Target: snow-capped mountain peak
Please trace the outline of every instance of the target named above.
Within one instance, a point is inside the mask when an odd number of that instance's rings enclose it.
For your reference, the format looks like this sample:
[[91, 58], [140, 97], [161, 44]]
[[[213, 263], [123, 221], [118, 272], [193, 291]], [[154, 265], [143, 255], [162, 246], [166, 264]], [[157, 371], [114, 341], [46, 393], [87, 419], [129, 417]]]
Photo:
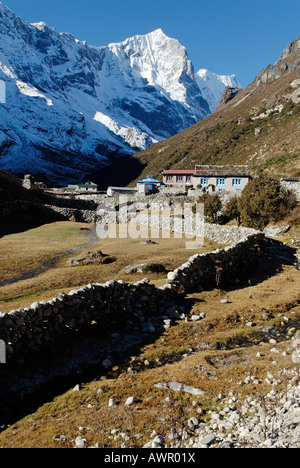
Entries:
[[110, 164], [112, 157], [130, 155], [179, 132], [199, 121], [210, 113], [209, 105], [199, 89], [193, 67], [186, 50], [177, 40], [169, 37], [160, 28], [146, 35], [133, 36], [122, 42], [99, 47], [90, 46], [67, 33], [60, 33], [43, 22], [30, 24], [18, 17], [0, 2], [0, 80], [6, 81], [6, 104], [0, 104], [0, 169], [9, 170], [21, 175], [27, 172], [56, 184], [82, 180], [84, 175], [100, 168], [104, 164]]
[[219, 75], [211, 72], [206, 69], [200, 69], [196, 74], [196, 80], [201, 91], [202, 95], [207, 101], [209, 105], [210, 112], [214, 112], [218, 107], [218, 103], [226, 87], [238, 88], [242, 87], [237, 78], [235, 74], [229, 75]]

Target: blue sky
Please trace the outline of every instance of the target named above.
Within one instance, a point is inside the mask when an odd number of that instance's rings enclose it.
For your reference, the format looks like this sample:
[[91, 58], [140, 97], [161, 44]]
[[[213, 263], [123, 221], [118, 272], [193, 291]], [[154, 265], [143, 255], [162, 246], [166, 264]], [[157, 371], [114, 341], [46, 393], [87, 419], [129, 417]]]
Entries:
[[218, 74], [230, 74], [235, 73], [243, 86], [247, 86], [262, 68], [274, 63], [288, 43], [300, 36], [300, 0], [210, 0], [150, 0], [27, 0], [3, 0], [5, 4], [26, 21], [33, 22], [45, 21], [48, 25], [54, 27], [60, 32], [68, 32], [81, 40], [86, 40], [88, 44], [97, 46], [120, 41], [137, 34], [145, 34], [160, 27], [168, 36], [176, 38], [185, 46], [196, 71], [200, 68], [206, 68]]

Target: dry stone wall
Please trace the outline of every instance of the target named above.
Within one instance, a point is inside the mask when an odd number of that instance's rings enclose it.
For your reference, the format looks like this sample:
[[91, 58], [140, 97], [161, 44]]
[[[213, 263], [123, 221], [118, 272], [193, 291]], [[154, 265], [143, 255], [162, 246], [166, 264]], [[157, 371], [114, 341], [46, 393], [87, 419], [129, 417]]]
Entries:
[[265, 251], [266, 241], [264, 234], [258, 233], [259, 234], [250, 235], [231, 246], [210, 253], [198, 254], [191, 256], [187, 262], [172, 272], [168, 273], [168, 282], [174, 290], [191, 293], [204, 289], [227, 285], [242, 277], [248, 272], [250, 267], [258, 261]]
[[29, 307], [21, 310], [14, 310], [7, 314], [0, 313], [0, 340], [6, 342], [7, 360], [14, 362], [25, 362], [32, 354], [40, 352], [54, 352], [68, 345], [69, 340], [80, 339], [84, 333], [96, 329], [102, 332], [120, 330], [128, 321], [133, 324], [148, 317], [159, 316], [167, 318], [174, 317], [174, 308], [178, 299], [178, 294], [185, 292], [196, 292], [201, 289], [210, 288], [232, 282], [242, 276], [258, 259], [263, 254], [266, 241], [265, 236], [261, 233], [250, 235], [233, 245], [210, 253], [195, 255], [177, 269], [169, 274], [165, 285], [159, 288], [149, 283], [147, 278], [135, 284], [126, 283], [122, 281], [109, 281], [104, 284], [90, 284], [78, 290], [72, 291], [68, 294], [62, 293], [52, 300], [33, 304]]
[[29, 307], [21, 310], [14, 310], [7, 314], [0, 313], [0, 339], [6, 343], [7, 359], [13, 361], [25, 361], [31, 354], [43, 351], [54, 352], [63, 345], [67, 346], [71, 340], [80, 338], [85, 333], [98, 328], [101, 332], [110, 331], [115, 331], [123, 327], [128, 321], [137, 322], [140, 318], [161, 315], [175, 304], [172, 290], [168, 287], [157, 288], [149, 283], [149, 279], [146, 279], [135, 284], [131, 284], [120, 281], [109, 281], [104, 284], [90, 284], [78, 290], [73, 290], [69, 294], [61, 293], [51, 300], [33, 304]]

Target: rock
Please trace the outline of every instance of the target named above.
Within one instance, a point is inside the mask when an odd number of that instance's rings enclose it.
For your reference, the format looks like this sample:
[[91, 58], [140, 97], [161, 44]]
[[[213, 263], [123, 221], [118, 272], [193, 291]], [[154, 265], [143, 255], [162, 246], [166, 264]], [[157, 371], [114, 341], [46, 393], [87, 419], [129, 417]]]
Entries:
[[163, 321], [163, 328], [164, 328], [166, 329], [171, 327], [172, 321], [171, 319], [167, 319]]
[[226, 104], [231, 100], [240, 92], [240, 88], [231, 87], [227, 86], [223, 92], [218, 104], [219, 108]]
[[137, 264], [129, 265], [125, 267], [125, 271], [127, 274], [140, 273], [154, 273], [165, 272], [165, 267], [161, 264], [154, 263], [152, 264], [144, 263], [146, 264]]
[[88, 251], [86, 254], [79, 257], [69, 259], [66, 263], [69, 265], [82, 265], [101, 264], [107, 264], [115, 262], [118, 258], [104, 254], [100, 251]]
[[152, 440], [151, 447], [154, 448], [161, 448], [161, 447], [164, 443], [164, 438], [162, 436], [158, 435]]
[[200, 319], [200, 315], [192, 315], [191, 318], [192, 321], [199, 321]]
[[263, 232], [267, 237], [276, 237], [280, 235], [284, 234], [289, 231], [289, 230], [291, 226], [287, 225], [288, 226], [276, 226], [266, 227]]
[[197, 418], [193, 417], [191, 417], [188, 421], [188, 426], [190, 430], [194, 431], [197, 426], [198, 426], [199, 422]]
[[141, 245], [156, 244], [158, 244], [150, 239], [146, 239], [145, 241], [141, 242]]
[[189, 386], [175, 382], [170, 382], [166, 383], [158, 383], [154, 385], [157, 388], [165, 389], [169, 389], [177, 392], [182, 391], [196, 396], [200, 395], [204, 395], [204, 391], [201, 390], [191, 386]]
[[132, 405], [134, 401], [134, 397], [132, 396], [130, 397], [128, 397], [125, 403], [126, 406], [128, 406]]
[[86, 439], [85, 439], [80, 436], [78, 436], [75, 441], [75, 444], [76, 448], [84, 448], [87, 441]]
[[55, 435], [54, 437], [53, 435], [53, 440], [61, 442], [67, 441], [65, 440], [67, 439], [65, 435]]
[[199, 441], [199, 444], [203, 446], [208, 446], [212, 444], [216, 439], [215, 435], [212, 433], [210, 433]]

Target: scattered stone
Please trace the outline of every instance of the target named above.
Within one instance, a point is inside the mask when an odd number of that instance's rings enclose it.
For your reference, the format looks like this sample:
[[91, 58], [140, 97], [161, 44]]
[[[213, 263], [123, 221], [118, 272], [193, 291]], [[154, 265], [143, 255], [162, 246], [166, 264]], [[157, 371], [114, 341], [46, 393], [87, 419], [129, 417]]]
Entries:
[[141, 245], [156, 244], [158, 243], [156, 242], [155, 242], [150, 239], [146, 239], [145, 241], [141, 242]]
[[178, 392], [182, 391], [196, 396], [203, 395], [204, 395], [204, 391], [200, 390], [200, 389], [175, 382], [170, 382], [168, 383], [158, 383], [154, 385], [156, 388], [165, 389], [169, 389]]
[[222, 299], [221, 298], [220, 303], [224, 304], [229, 303], [229, 300], [227, 299]]
[[75, 447], [78, 448], [84, 448], [86, 444], [87, 440], [83, 438], [80, 436], [78, 436], [75, 441]]
[[126, 406], [129, 406], [133, 404], [134, 402], [134, 397], [132, 396], [130, 397], [128, 397], [125, 403]]
[[192, 315], [191, 318], [192, 321], [199, 321], [200, 319], [200, 315]]
[[125, 271], [127, 274], [140, 273], [154, 273], [165, 272], [165, 268], [162, 264], [154, 263], [152, 264], [146, 263], [144, 264], [137, 264], [129, 265], [125, 267]]
[[61, 442], [67, 441], [65, 440], [67, 439], [65, 435], [55, 435], [54, 437], [53, 435], [53, 440]]
[[193, 417], [188, 420], [188, 426], [190, 430], [194, 431], [197, 426], [198, 426], [199, 422], [197, 418]]
[[158, 435], [153, 439], [153, 440], [151, 444], [151, 448], [161, 448], [164, 443], [164, 438], [162, 436]]
[[200, 445], [204, 446], [208, 446], [212, 444], [215, 440], [216, 438], [214, 434], [212, 433], [210, 434], [209, 434], [205, 437], [200, 440], [199, 443]]
[[84, 265], [99, 264], [107, 264], [115, 262], [118, 258], [104, 254], [100, 251], [99, 251], [94, 252], [90, 251], [86, 253], [86, 254], [79, 257], [69, 259], [66, 263], [70, 266]]

